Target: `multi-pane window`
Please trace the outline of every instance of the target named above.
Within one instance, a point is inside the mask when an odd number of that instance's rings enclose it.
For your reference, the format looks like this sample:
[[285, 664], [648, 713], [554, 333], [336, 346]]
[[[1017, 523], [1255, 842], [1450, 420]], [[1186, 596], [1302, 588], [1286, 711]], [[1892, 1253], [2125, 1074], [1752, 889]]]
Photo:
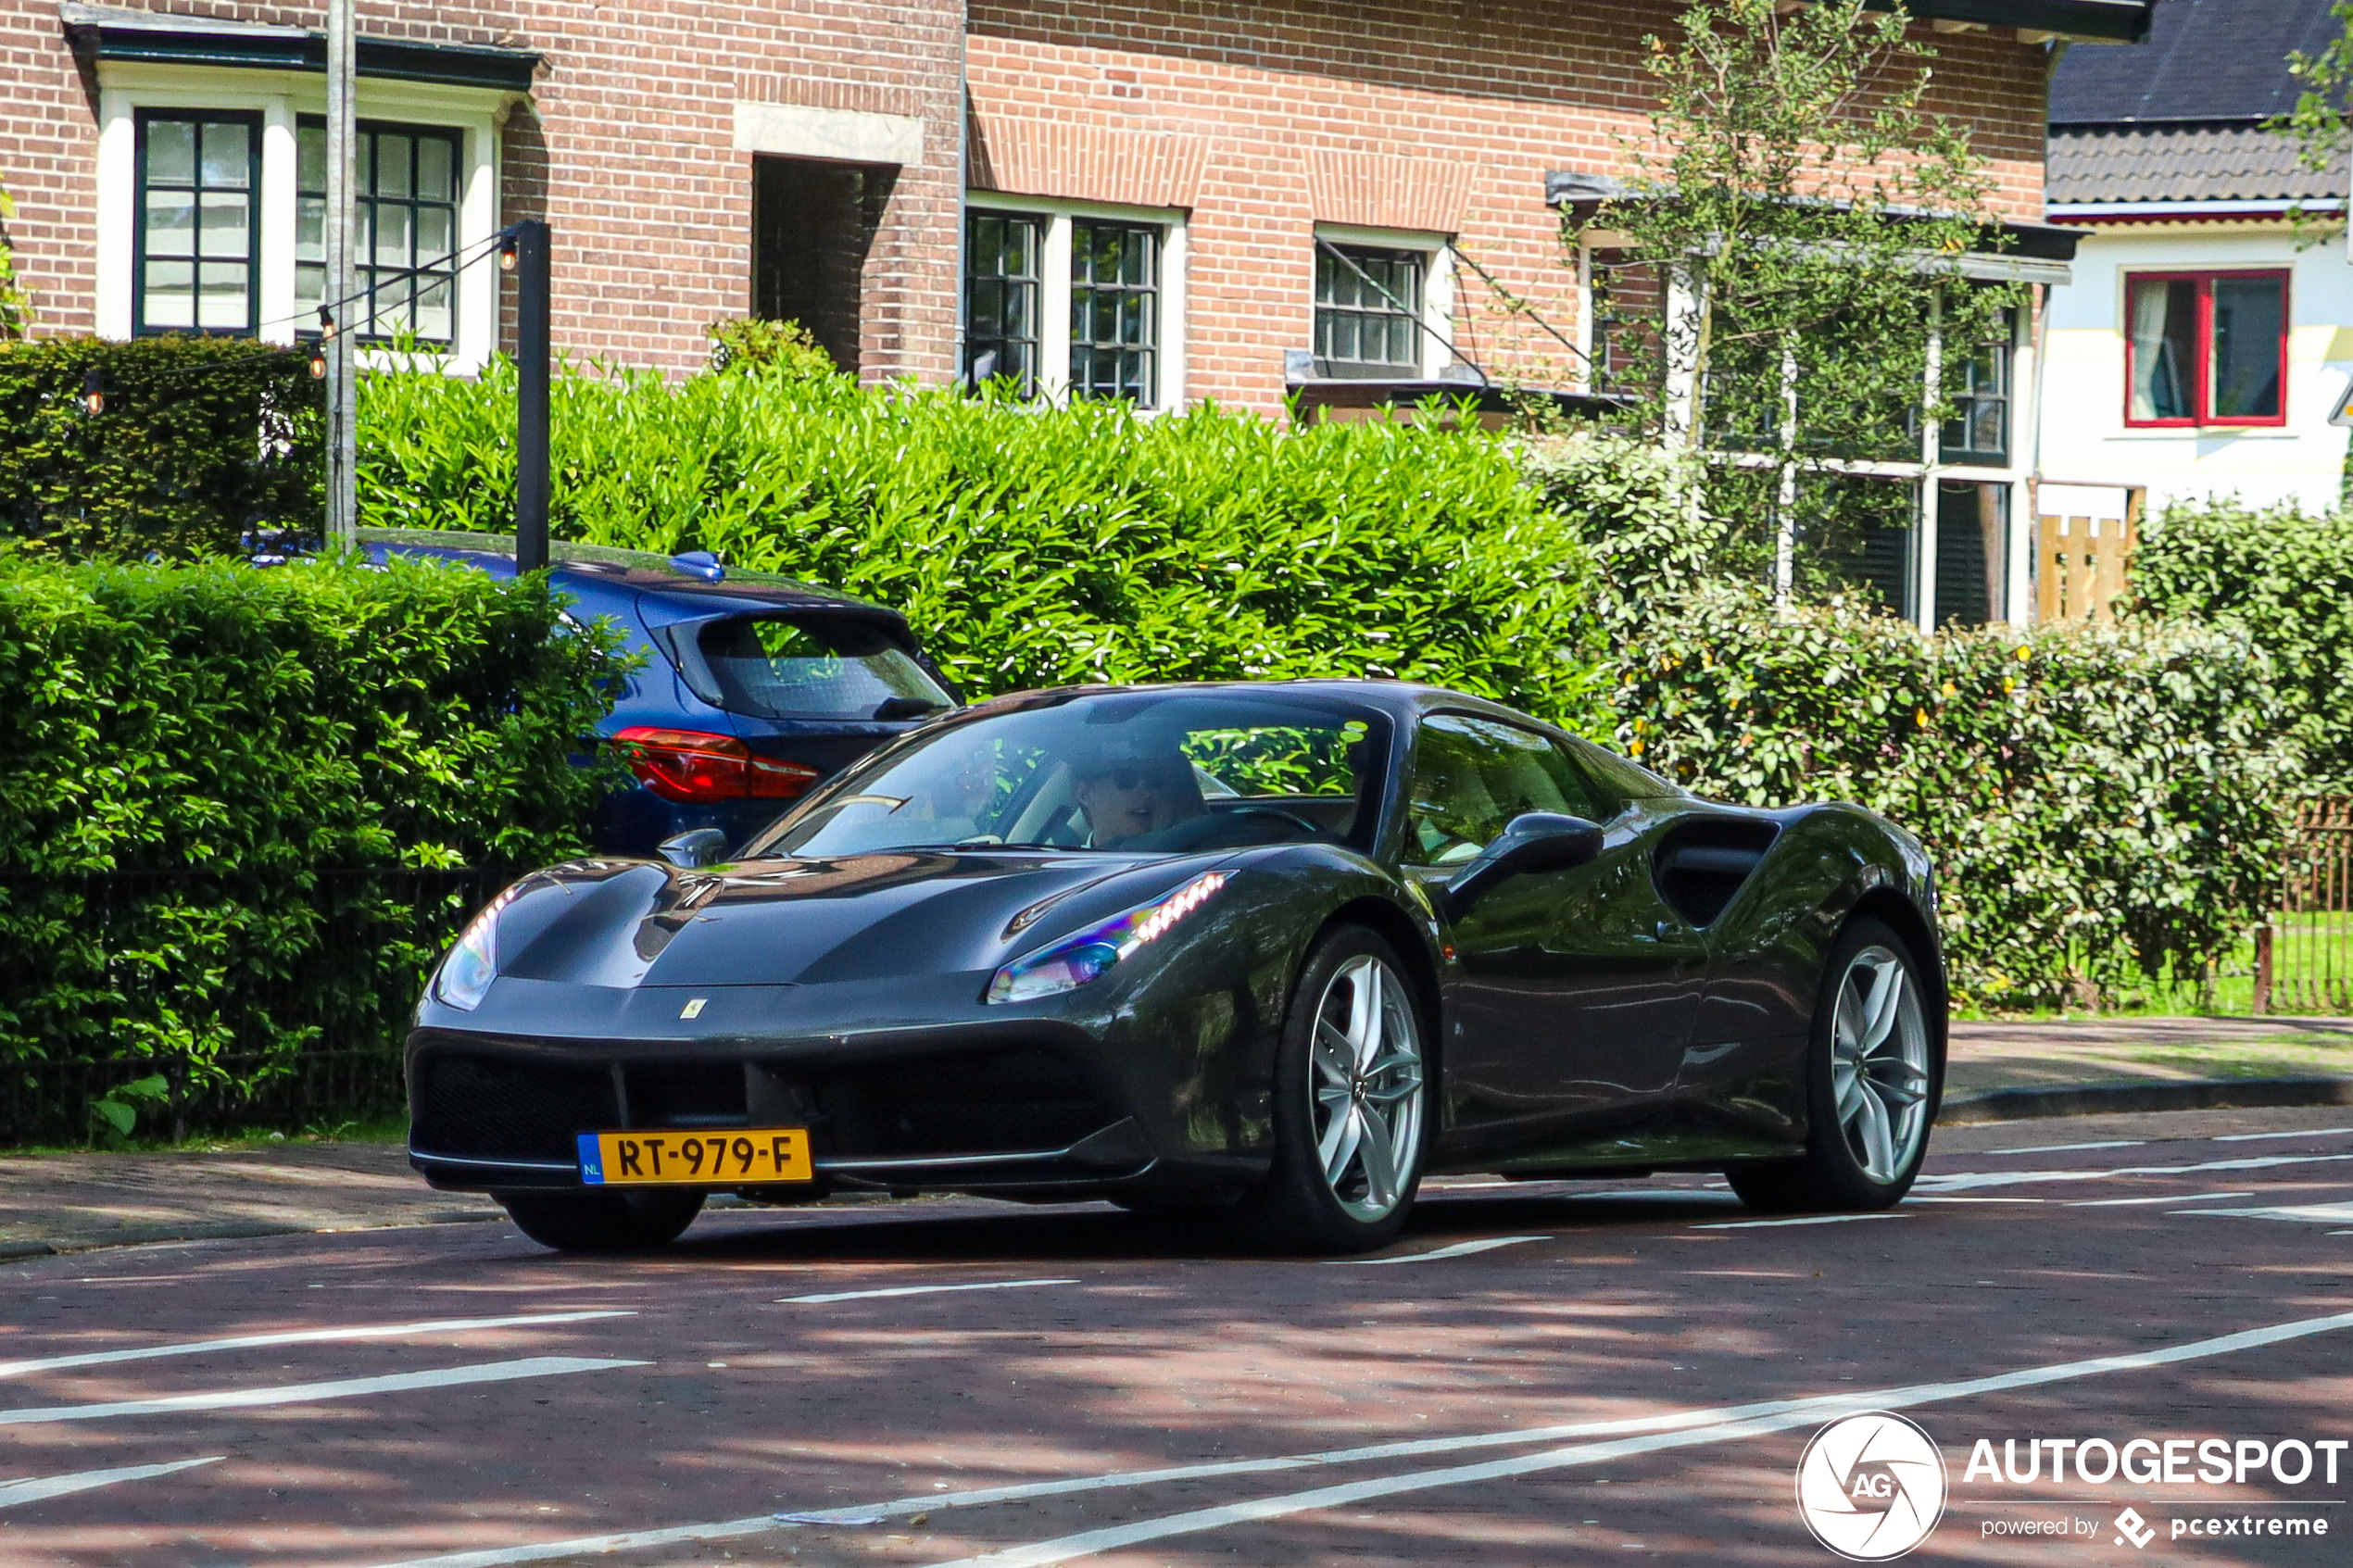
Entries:
[[1317, 241], [1313, 356], [1317, 375], [1332, 377], [1392, 378], [1416, 374], [1421, 362], [1419, 339], [1427, 256], [1416, 251], [1375, 249]]
[[[357, 321], [364, 337], [381, 340], [408, 334], [423, 343], [447, 345], [454, 336], [455, 267], [461, 141], [460, 132], [364, 121], [357, 126], [354, 146], [354, 282], [367, 295], [337, 318]], [[316, 331], [316, 310], [325, 300], [326, 129], [323, 120], [304, 118], [297, 129], [296, 299], [305, 331]]]
[[966, 317], [965, 375], [972, 384], [1000, 377], [1012, 380], [1025, 395], [1035, 393], [1039, 367], [1040, 270], [1043, 223], [1038, 218], [975, 211], [967, 220], [965, 295]]
[[2007, 309], [2001, 315], [1994, 338], [1958, 364], [1953, 382], [1954, 416], [1944, 424], [1940, 438], [1940, 460], [1945, 463], [2001, 467], [2008, 461], [2015, 315]]
[[232, 334], [253, 333], [258, 326], [260, 115], [217, 111], [146, 110], [137, 118], [132, 326], [134, 332], [186, 332]]
[[1069, 389], [1073, 396], [1124, 398], [1143, 407], [1155, 403], [1159, 317], [1159, 229], [1150, 226], [1077, 220], [1071, 224]]
[[2289, 276], [2285, 271], [2134, 274], [2127, 282], [2127, 423], [2139, 426], [2275, 425], [2284, 423]]

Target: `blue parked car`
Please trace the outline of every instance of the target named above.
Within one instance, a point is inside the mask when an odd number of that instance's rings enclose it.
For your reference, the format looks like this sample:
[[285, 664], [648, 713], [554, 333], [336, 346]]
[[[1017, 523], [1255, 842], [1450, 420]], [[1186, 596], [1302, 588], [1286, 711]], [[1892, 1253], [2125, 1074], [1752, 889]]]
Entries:
[[[738, 845], [819, 783], [891, 737], [961, 702], [955, 688], [927, 659], [903, 616], [893, 609], [775, 575], [731, 570], [704, 551], [666, 558], [655, 554], [558, 542], [551, 546], [551, 578], [579, 621], [609, 621], [643, 661], [601, 726], [601, 734], [624, 747], [637, 783], [601, 803], [594, 828], [595, 846], [604, 852], [651, 857], [665, 839], [698, 829], [716, 829]], [[371, 558], [437, 558], [510, 578], [517, 571], [510, 537], [416, 530], [362, 529], [359, 545]]]

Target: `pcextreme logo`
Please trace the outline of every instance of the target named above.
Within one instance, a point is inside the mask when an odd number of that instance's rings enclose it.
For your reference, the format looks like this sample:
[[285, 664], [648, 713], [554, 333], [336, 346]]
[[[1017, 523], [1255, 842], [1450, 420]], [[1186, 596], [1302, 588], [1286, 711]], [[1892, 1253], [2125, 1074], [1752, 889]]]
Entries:
[[1854, 1562], [1880, 1562], [1896, 1558], [1914, 1549], [1932, 1532], [1943, 1513], [1948, 1480], [1942, 1455], [1922, 1428], [1899, 1415], [1868, 1411], [1834, 1422], [1821, 1429], [1809, 1443], [1797, 1470], [1796, 1493], [1799, 1510], [1812, 1534], [1828, 1550]]

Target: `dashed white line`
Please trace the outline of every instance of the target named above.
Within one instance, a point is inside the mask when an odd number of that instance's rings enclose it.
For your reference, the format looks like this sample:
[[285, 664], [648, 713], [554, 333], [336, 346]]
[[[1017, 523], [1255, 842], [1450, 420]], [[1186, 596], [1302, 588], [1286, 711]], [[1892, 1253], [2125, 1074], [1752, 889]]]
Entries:
[[2040, 1204], [2050, 1200], [2040, 1198], [2021, 1197], [1989, 1197], [1927, 1195], [1909, 1195], [1904, 1201], [1907, 1203], [1945, 1204]]
[[1920, 1177], [1919, 1185], [1939, 1192], [1981, 1187], [2075, 1182], [2157, 1175], [2171, 1175], [2208, 1172], [2264, 1169], [2301, 1164], [2353, 1160], [2353, 1154], [2254, 1157], [2184, 1164], [2078, 1170], [1957, 1173]]
[[813, 1294], [777, 1298], [776, 1304], [822, 1304], [845, 1301], [959, 1292], [1021, 1288], [1079, 1284], [1076, 1279], [1055, 1278], [949, 1285], [908, 1286]]
[[599, 1310], [489, 1318], [435, 1320], [280, 1332], [78, 1354], [0, 1363], [0, 1378], [85, 1366], [277, 1346], [409, 1337], [488, 1329], [554, 1324], [635, 1315], [633, 1310]]
[[1838, 1408], [1855, 1411], [1893, 1410], [2214, 1356], [2353, 1326], [2351, 1312], [2132, 1355], [2110, 1357], [1958, 1382], [1919, 1386], [1812, 1401], [1813, 1407], [1617, 1441], [1584, 1444], [1481, 1463], [1419, 1471], [1164, 1516], [936, 1564], [930, 1568], [1045, 1568], [1118, 1548], [1418, 1491], [1501, 1479], [1669, 1449], [1746, 1438], [1813, 1424]]
[[[1854, 1411], [1962, 1398], [2119, 1371], [2137, 1370], [2250, 1348], [2353, 1326], [2353, 1312], [2277, 1325], [2162, 1349], [2025, 1370], [1960, 1384], [1923, 1385], [1667, 1412], [1660, 1415], [1402, 1441], [1340, 1450], [1069, 1477], [995, 1487], [943, 1492], [812, 1511], [807, 1517], [830, 1524], [868, 1517], [906, 1517], [920, 1512], [1193, 1480], [1219, 1478], [1576, 1438], [1666, 1432], [1677, 1434], [1786, 1417], [1796, 1426]], [[778, 1515], [763, 1513], [744, 1518], [467, 1551], [379, 1565], [383, 1568], [510, 1568], [519, 1564], [749, 1536], [778, 1528]]]
[[2353, 1127], [2332, 1127], [2292, 1132], [2275, 1132], [2214, 1135], [2211, 1141], [2224, 1142], [2266, 1140], [2353, 1135]]
[[2111, 1141], [2082, 1142], [2045, 1146], [2033, 1146], [1992, 1149], [1982, 1151], [1988, 1156], [2002, 1156], [2022, 1154], [2095, 1150], [2139, 1147], [2143, 1147], [2150, 1140], [2116, 1140]]
[[220, 1390], [115, 1402], [0, 1411], [0, 1426], [107, 1419], [127, 1416], [319, 1402], [402, 1391], [508, 1381], [648, 1365], [647, 1361], [569, 1357], [538, 1357], [415, 1373], [267, 1387]]
[[2180, 1210], [2169, 1211], [2169, 1215], [2239, 1217], [2320, 1223], [2339, 1223], [2353, 1220], [2353, 1203], [2262, 1207], [2239, 1210]]
[[208, 1457], [168, 1462], [95, 1470], [0, 1483], [0, 1510], [97, 1487], [156, 1477], [220, 1461], [224, 1456]]
[[1735, 1222], [1715, 1222], [1694, 1224], [1693, 1229], [1746, 1228], [1760, 1228], [1823, 1224], [1906, 1217], [1899, 1210], [1882, 1210], [1872, 1212]]
[[2174, 1195], [2090, 1200], [2066, 1200], [2065, 1207], [2103, 1207], [2150, 1206], [2219, 1200], [2255, 1196], [2251, 1191], [2225, 1191], [2186, 1195]]
[[1325, 1261], [1327, 1264], [1341, 1266], [1374, 1266], [1390, 1264], [1427, 1262], [1467, 1256], [1514, 1245], [1551, 1240], [1550, 1236], [1516, 1236], [1478, 1239], [1452, 1245], [1424, 1252], [1369, 1259], [1352, 1258]]

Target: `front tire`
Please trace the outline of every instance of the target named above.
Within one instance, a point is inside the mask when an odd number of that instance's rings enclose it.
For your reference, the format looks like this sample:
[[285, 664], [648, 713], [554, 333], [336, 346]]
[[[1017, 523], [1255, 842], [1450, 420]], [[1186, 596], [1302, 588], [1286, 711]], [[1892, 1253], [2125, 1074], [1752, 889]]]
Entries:
[[1275, 1155], [1268, 1175], [1243, 1201], [1242, 1216], [1260, 1240], [1277, 1250], [1314, 1253], [1353, 1253], [1384, 1246], [1403, 1231], [1421, 1173], [1428, 1138], [1422, 1010], [1393, 947], [1370, 930], [1342, 926], [1327, 935], [1312, 951], [1294, 990], [1276, 1055], [1273, 1099]]
[[609, 1254], [651, 1252], [666, 1247], [686, 1229], [703, 1208], [705, 1194], [698, 1190], [668, 1189], [635, 1192], [514, 1193], [498, 1195], [498, 1200], [523, 1235], [543, 1246], [562, 1252]]
[[1806, 1153], [1793, 1160], [1753, 1162], [1726, 1171], [1731, 1189], [1750, 1207], [1769, 1211], [1873, 1210], [1894, 1206], [1910, 1190], [1925, 1154], [1929, 1130], [1942, 1089], [1944, 1062], [1938, 1032], [1931, 1029], [1918, 961], [1902, 937], [1878, 920], [1857, 919], [1844, 927], [1832, 948], [1818, 999], [1808, 1059], [1808, 1134]]

